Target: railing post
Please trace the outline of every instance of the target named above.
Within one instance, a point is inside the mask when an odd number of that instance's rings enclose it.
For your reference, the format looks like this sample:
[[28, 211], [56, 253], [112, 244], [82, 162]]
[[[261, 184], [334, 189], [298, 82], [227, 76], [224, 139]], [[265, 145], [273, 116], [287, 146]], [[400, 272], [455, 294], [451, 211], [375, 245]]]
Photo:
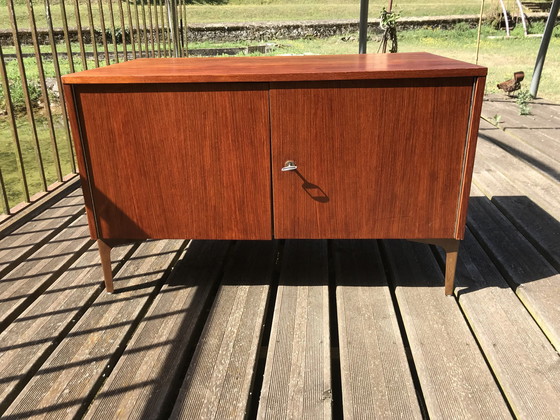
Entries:
[[361, 0], [360, 5], [360, 11], [359, 34], [359, 54], [366, 54], [367, 50], [367, 40], [368, 18], [368, 12], [369, 0]]
[[560, 7], [560, 0], [554, 0], [546, 23], [541, 44], [539, 49], [531, 83], [530, 88], [530, 93], [533, 97], [537, 96], [538, 89], [540, 82], [541, 75], [549, 44], [555, 23]]
[[171, 40], [173, 47], [173, 57], [179, 57], [182, 55], [181, 53], [179, 35], [178, 19], [177, 12], [177, 0], [166, 0], [169, 21], [170, 25], [171, 33]]

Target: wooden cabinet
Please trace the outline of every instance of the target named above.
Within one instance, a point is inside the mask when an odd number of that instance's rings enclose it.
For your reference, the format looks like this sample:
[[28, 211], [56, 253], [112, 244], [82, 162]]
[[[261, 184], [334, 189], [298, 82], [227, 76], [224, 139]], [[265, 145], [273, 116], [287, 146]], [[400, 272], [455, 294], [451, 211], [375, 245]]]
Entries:
[[264, 84], [182, 84], [78, 85], [73, 88], [80, 114], [81, 144], [85, 163], [79, 170], [86, 174], [91, 196], [90, 226], [94, 237], [108, 239], [185, 238], [228, 239], [267, 239], [271, 238], [270, 158], [268, 86]]
[[[446, 292], [451, 294], [457, 243], [463, 235], [486, 68], [423, 53], [406, 54], [236, 58], [142, 59], [68, 75], [63, 78], [92, 237], [99, 240], [108, 290], [112, 290], [109, 250], [116, 241], [152, 238], [235, 239], [304, 238], [399, 238], [420, 240], [443, 245], [448, 253]], [[289, 161], [296, 168], [284, 168]]]
[[[432, 79], [354, 81], [278, 84], [273, 84], [270, 91], [272, 130], [273, 168], [281, 167], [286, 158], [293, 159], [298, 167], [298, 176], [273, 170], [274, 221], [276, 236], [290, 238], [455, 238], [457, 205], [462, 175], [462, 167], [473, 83], [472, 78]], [[454, 109], [454, 116], [441, 111]]]

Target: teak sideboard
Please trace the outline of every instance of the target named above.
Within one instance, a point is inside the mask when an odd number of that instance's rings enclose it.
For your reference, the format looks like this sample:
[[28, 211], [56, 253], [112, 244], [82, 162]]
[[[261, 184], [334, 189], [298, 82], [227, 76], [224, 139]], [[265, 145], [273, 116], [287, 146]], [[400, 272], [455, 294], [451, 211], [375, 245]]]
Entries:
[[481, 106], [487, 68], [425, 53], [319, 56], [150, 59], [140, 59], [63, 76], [63, 83], [83, 188], [91, 237], [98, 240], [107, 291], [113, 291], [110, 255], [111, 247], [123, 241], [157, 238], [265, 240], [275, 238], [325, 239], [394, 238], [414, 240], [441, 245], [447, 253], [445, 293], [452, 294], [459, 240], [463, 238]]

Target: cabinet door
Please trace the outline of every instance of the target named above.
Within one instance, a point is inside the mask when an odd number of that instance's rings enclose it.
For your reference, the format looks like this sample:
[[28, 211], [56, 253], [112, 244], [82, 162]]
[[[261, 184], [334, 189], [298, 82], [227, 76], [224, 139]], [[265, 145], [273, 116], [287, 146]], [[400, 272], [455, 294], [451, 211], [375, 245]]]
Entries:
[[76, 104], [82, 132], [82, 143], [87, 164], [87, 175], [92, 190], [93, 206], [101, 238], [190, 238], [223, 239], [271, 239], [271, 205], [268, 85], [262, 84], [175, 84], [147, 85], [116, 85], [76, 86], [75, 91]]
[[[355, 81], [273, 84], [271, 92], [271, 122], [272, 126], [274, 221], [275, 235], [280, 238], [453, 238], [455, 233], [473, 84], [473, 78]], [[297, 171], [280, 171], [287, 160], [295, 161]]]

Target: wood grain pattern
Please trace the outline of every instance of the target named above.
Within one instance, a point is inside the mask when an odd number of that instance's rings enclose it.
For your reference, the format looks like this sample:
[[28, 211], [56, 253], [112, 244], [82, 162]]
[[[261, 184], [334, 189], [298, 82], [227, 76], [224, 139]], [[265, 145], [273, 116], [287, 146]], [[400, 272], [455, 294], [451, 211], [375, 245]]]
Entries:
[[518, 232], [507, 218], [485, 197], [472, 197], [470, 205], [471, 209], [469, 213], [468, 224], [474, 234], [485, 246], [503, 275], [507, 280], [516, 285], [516, 293], [535, 319], [556, 349], [560, 351], [560, 275], [542, 255]]
[[179, 379], [184, 374], [185, 352], [194, 346], [193, 333], [206, 303], [211, 296], [211, 291], [218, 280], [229, 245], [229, 241], [193, 241], [147, 312], [107, 382], [103, 385], [85, 417], [86, 420], [95, 419], [123, 418], [132, 419], [155, 419], [167, 417], [171, 410], [169, 403], [169, 394], [173, 393]]
[[274, 264], [276, 256], [276, 243], [272, 241], [262, 242], [238, 242], [233, 251], [213, 306], [177, 398], [171, 418], [176, 419], [243, 419], [248, 410], [248, 403], [255, 371]]
[[270, 156], [267, 92], [263, 84], [207, 85], [187, 85], [81, 86], [75, 87], [88, 168], [100, 237], [106, 239], [182, 238], [199, 239], [271, 239]]
[[499, 147], [507, 152], [528, 163], [536, 170], [555, 179], [560, 179], [560, 166], [556, 160], [552, 158], [546, 153], [539, 151], [528, 144], [509, 134], [481, 118], [479, 134], [479, 142], [490, 143]]
[[[529, 115], [521, 116], [517, 105], [513, 102], [503, 105], [499, 105], [488, 101], [485, 106], [484, 116], [490, 119], [496, 114], [498, 109], [501, 117], [500, 126], [506, 133], [512, 135], [519, 142], [523, 142], [528, 144], [555, 160], [555, 167], [560, 161], [560, 148], [558, 144], [560, 133], [560, 117], [555, 117], [553, 107], [548, 110], [547, 115], [535, 116], [537, 115]], [[527, 135], [528, 130], [530, 130], [530, 135]], [[531, 103], [531, 109], [535, 106]]]
[[123, 341], [133, 327], [136, 320], [144, 308], [160, 277], [168, 274], [170, 267], [183, 249], [184, 241], [171, 241], [151, 241], [143, 243], [119, 272], [121, 291], [117, 294], [101, 294], [74, 327], [73, 332], [64, 339], [14, 401], [3, 415], [7, 418], [26, 418], [33, 417], [72, 418], [81, 417], [108, 367], [116, 354], [122, 351]]
[[396, 282], [396, 296], [403, 320], [429, 417], [433, 419], [506, 419], [512, 418], [496, 384], [454, 298], [442, 294], [438, 287], [443, 281], [442, 274], [428, 246], [405, 241], [384, 241], [387, 251], [389, 263]]
[[328, 419], [332, 417], [331, 404], [332, 400], [328, 295], [327, 249], [325, 241], [288, 241], [285, 246], [268, 350], [261, 394], [257, 416], [258, 419]]
[[136, 83], [187, 83], [297, 81], [326, 80], [427, 78], [444, 77], [486, 76], [487, 68], [427, 53], [400, 53], [398, 54], [387, 54], [312, 56], [240, 57], [216, 58], [190, 58], [138, 59], [118, 64], [62, 76], [63, 84]]
[[[473, 78], [396, 81], [357, 81], [313, 83], [271, 84], [272, 160], [275, 236], [281, 238], [456, 238], [456, 223]], [[295, 160], [299, 171], [280, 172], [286, 160]], [[441, 110], [452, 110], [452, 115]]]
[[556, 215], [548, 213], [530, 198], [522, 193], [509, 179], [499, 172], [485, 171], [477, 171], [475, 187], [481, 190], [492, 202], [515, 226], [547, 260], [560, 273], [560, 242], [558, 238], [560, 227], [558, 220], [560, 216], [560, 208]]
[[[95, 247], [91, 247], [40, 296], [0, 335], [0, 392], [0, 416], [23, 388], [26, 383], [39, 368], [41, 363], [54, 351], [56, 343], [66, 336], [80, 316], [83, 309], [101, 290], [99, 279], [101, 275], [101, 268], [99, 264], [99, 254]], [[122, 259], [130, 250], [130, 245], [114, 248], [113, 270], [117, 271], [122, 265]]]
[[84, 198], [85, 206], [87, 210], [86, 213], [91, 239], [98, 239], [98, 230], [94, 216], [92, 192], [88, 180], [88, 173], [89, 169], [87, 165], [82, 144], [83, 139], [82, 134], [82, 128], [80, 125], [79, 115], [74, 98], [74, 88], [70, 85], [63, 85], [63, 93], [70, 125], [74, 147], [76, 151], [76, 159], [78, 164], [80, 180]]
[[517, 418], [524, 419], [550, 419], [556, 417], [560, 410], [560, 378], [558, 374], [558, 355], [538, 326], [495, 267], [468, 229], [459, 260], [457, 274], [457, 287], [456, 291], [460, 305], [494, 374]]
[[4, 328], [15, 316], [23, 310], [44, 290], [86, 249], [91, 245], [87, 230], [86, 217], [82, 215], [46, 244], [11, 271], [0, 279], [0, 331]]
[[335, 260], [336, 296], [343, 404], [344, 419], [405, 419], [422, 418], [405, 353], [390, 292], [376, 241], [335, 241]]
[[530, 163], [524, 161], [514, 157], [500, 148], [487, 142], [481, 142], [480, 147], [481, 151], [480, 158], [478, 158], [474, 172], [475, 176], [483, 172], [488, 172], [499, 177], [507, 179], [510, 184], [514, 184], [517, 191], [523, 195], [529, 198], [549, 214], [558, 219], [560, 218], [560, 186], [555, 178], [536, 170]]
[[483, 101], [486, 77], [480, 77], [475, 79], [473, 93], [473, 97], [471, 105], [465, 150], [459, 200], [455, 238], [459, 239], [463, 239], [464, 235], [472, 176], [480, 121], [480, 115]]
[[0, 240], [0, 277], [4, 276], [19, 263], [23, 261], [65, 228], [69, 224], [83, 213], [83, 200], [81, 191], [75, 190], [55, 204], [39, 214], [7, 236]]
[[[500, 130], [502, 145], [479, 138], [472, 196], [486, 203], [499, 218], [490, 218], [474, 206], [468, 210], [478, 224], [484, 224], [485, 235], [468, 230], [459, 257], [456, 297], [442, 296], [442, 266], [434, 262], [433, 249], [404, 242], [394, 248], [380, 241], [385, 272], [395, 290], [394, 309], [402, 315], [405, 336], [395, 338], [410, 344], [411, 365], [418, 376], [415, 386], [424, 417], [452, 419], [481, 418], [556, 418], [558, 410], [558, 355], [545, 333], [550, 327], [536, 311], [534, 303], [557, 309], [560, 303], [554, 275], [547, 284], [541, 273], [558, 271], [560, 245], [558, 239], [560, 208], [557, 177], [558, 165], [538, 151]], [[159, 288], [158, 278], [182, 248], [160, 248], [166, 241], [149, 241], [124, 257], [128, 261], [116, 276], [117, 295], [102, 294], [100, 262], [93, 243], [72, 265], [77, 253], [60, 266], [61, 236], [49, 238], [63, 231], [72, 211], [57, 207], [80, 201], [70, 197], [0, 242], [8, 250], [0, 259], [4, 262], [16, 254], [15, 265], [10, 266], [8, 275], [27, 265], [15, 282], [32, 284], [34, 277], [24, 278], [42, 254], [45, 258], [42, 270], [56, 269], [47, 289], [36, 292], [23, 310], [0, 335], [0, 417], [8, 419], [35, 418], [80, 418], [90, 412], [101, 418], [158, 416], [166, 419], [176, 401], [180, 380], [173, 380], [171, 388], [160, 388], [152, 379], [182, 378], [186, 373], [185, 363], [174, 363], [176, 354], [161, 349], [186, 345], [182, 340], [183, 329], [174, 330], [177, 321], [194, 319], [182, 312], [202, 303], [186, 289]], [[338, 311], [337, 322], [330, 322], [331, 331], [338, 327], [338, 339], [330, 343], [334, 358], [330, 365], [337, 369], [336, 346], [340, 344], [340, 368], [345, 371], [344, 350], [352, 351], [356, 375], [351, 393], [365, 405], [386, 398], [399, 413], [398, 399], [407, 396], [390, 386], [405, 376], [388, 361], [399, 355], [384, 353], [383, 362], [371, 354], [391, 347], [392, 319], [383, 318], [384, 300], [371, 298], [372, 289], [381, 289], [374, 268], [379, 262], [373, 248], [366, 245], [361, 249], [348, 245], [359, 241], [335, 241], [331, 261], [324, 257], [323, 245], [308, 252], [295, 251], [302, 264], [293, 259], [271, 275], [293, 276], [298, 284], [281, 286], [279, 297], [286, 305], [279, 327], [303, 322], [300, 313], [312, 313], [303, 298], [300, 306], [288, 304], [289, 294], [311, 288], [308, 279], [331, 269], [332, 280], [349, 279], [343, 302], [329, 308], [330, 314]], [[306, 360], [291, 348], [301, 349], [301, 338], [308, 331], [298, 335], [274, 335], [265, 345], [288, 348], [294, 364], [285, 363], [289, 358], [259, 358], [259, 370], [271, 369], [275, 360], [278, 373], [287, 377], [287, 366], [301, 366], [302, 361], [317, 360], [318, 351], [310, 351]], [[373, 331], [380, 346], [362, 344], [367, 336], [356, 330], [354, 340], [344, 347], [344, 321]], [[390, 381], [374, 391], [364, 385], [371, 358]], [[334, 371], [334, 417], [342, 418], [341, 410], [347, 405], [348, 381], [340, 388]], [[187, 269], [188, 276], [205, 269], [220, 271], [221, 260], [214, 262], [210, 254], [203, 264], [199, 254]], [[348, 310], [350, 302], [369, 308], [383, 320], [372, 323], [357, 310]], [[304, 373], [314, 378], [321, 378], [317, 365], [314, 361]], [[216, 336], [228, 337], [230, 322], [224, 322]], [[353, 279], [363, 276], [370, 284], [365, 291]], [[257, 379], [251, 387], [252, 395], [259, 395], [261, 382]], [[164, 411], [155, 400], [168, 391]], [[27, 242], [19, 238], [28, 238], [31, 246], [40, 246], [25, 257]], [[249, 381], [252, 370], [239, 374], [239, 382]], [[239, 396], [228, 392], [223, 401], [236, 401]], [[318, 336], [305, 336], [310, 348]], [[272, 303], [266, 312], [268, 321], [274, 309]], [[520, 286], [511, 279], [515, 278], [527, 281]], [[238, 266], [240, 275], [245, 270], [242, 261]], [[48, 229], [47, 238], [41, 236], [42, 228]], [[258, 409], [254, 397], [250, 409]], [[341, 253], [340, 270], [336, 260]], [[275, 392], [281, 398], [290, 394]]]

